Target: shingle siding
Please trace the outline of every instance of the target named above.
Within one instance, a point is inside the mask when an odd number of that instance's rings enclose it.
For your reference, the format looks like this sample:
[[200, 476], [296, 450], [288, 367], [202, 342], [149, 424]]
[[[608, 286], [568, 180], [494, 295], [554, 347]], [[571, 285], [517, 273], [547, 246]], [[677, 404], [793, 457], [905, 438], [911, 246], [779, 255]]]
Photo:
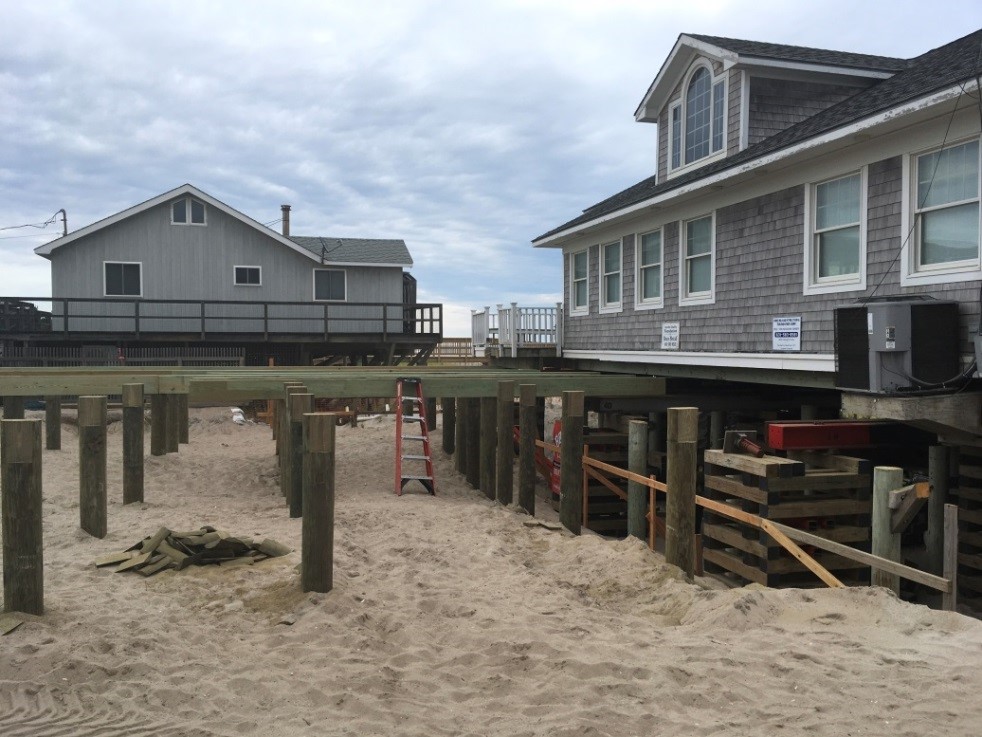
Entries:
[[741, 118], [740, 120], [743, 75], [741, 69], [731, 69], [728, 76], [727, 95], [727, 156], [739, 152], [740, 147]]
[[853, 86], [821, 84], [810, 82], [769, 79], [753, 77], [750, 82], [749, 113], [749, 146], [757, 143], [859, 92], [859, 88]]

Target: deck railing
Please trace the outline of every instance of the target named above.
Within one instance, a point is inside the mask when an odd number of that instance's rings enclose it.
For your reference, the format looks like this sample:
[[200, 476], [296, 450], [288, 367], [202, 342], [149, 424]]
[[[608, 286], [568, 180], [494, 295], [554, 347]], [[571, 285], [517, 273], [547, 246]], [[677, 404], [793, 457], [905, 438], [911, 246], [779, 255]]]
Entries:
[[512, 302], [510, 306], [497, 305], [497, 312], [492, 312], [490, 306], [480, 310], [472, 311], [472, 340], [476, 350], [486, 349], [490, 346], [495, 346], [503, 354], [507, 352], [512, 356], [517, 356], [520, 349], [554, 347], [558, 357], [562, 353], [562, 303], [557, 303], [555, 307], [522, 307]]
[[140, 298], [12, 297], [0, 299], [6, 308], [0, 310], [0, 334], [21, 333], [75, 334], [80, 333], [126, 333], [137, 338], [147, 334], [192, 334], [201, 339], [223, 334], [284, 335], [322, 336], [325, 341], [338, 334], [376, 334], [384, 338], [411, 335], [438, 339], [442, 334], [442, 305], [368, 302], [315, 302], [152, 299]]

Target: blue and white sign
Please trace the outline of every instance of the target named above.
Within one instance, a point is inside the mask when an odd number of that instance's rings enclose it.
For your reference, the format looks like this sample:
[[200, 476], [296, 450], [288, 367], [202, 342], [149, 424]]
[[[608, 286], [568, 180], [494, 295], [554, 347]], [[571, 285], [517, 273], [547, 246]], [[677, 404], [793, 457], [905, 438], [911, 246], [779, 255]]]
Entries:
[[793, 317], [775, 317], [772, 321], [772, 349], [775, 351], [801, 351], [801, 316]]

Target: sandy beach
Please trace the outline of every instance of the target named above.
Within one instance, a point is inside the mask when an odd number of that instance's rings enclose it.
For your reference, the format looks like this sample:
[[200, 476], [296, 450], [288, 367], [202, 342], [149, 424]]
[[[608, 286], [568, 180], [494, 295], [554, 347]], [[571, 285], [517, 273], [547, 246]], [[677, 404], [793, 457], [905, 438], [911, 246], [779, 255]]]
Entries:
[[[691, 584], [638, 541], [613, 541], [523, 524], [529, 517], [486, 500], [453, 471], [451, 459], [436, 450], [437, 497], [415, 489], [399, 498], [392, 491], [394, 421], [387, 416], [338, 430], [335, 590], [328, 594], [303, 594], [299, 584], [300, 520], [291, 520], [277, 486], [278, 471], [269, 427], [257, 424], [235, 425], [228, 408], [192, 410], [190, 443], [175, 454], [146, 460], [146, 503], [121, 505], [121, 424], [109, 427], [109, 536], [99, 541], [78, 530], [78, 438], [74, 424], [63, 425], [63, 451], [44, 451], [45, 612], [0, 639], [0, 736], [38, 735], [264, 735], [553, 735], [558, 737], [616, 735], [979, 735], [982, 722], [982, 622], [964, 616], [907, 604], [881, 589], [814, 590], [722, 589], [707, 580]], [[148, 577], [93, 567], [95, 557], [123, 549], [160, 528], [191, 529], [206, 524], [240, 535], [275, 538], [295, 552], [246, 568], [193, 567]], [[542, 519], [555, 520], [555, 513], [541, 500]]]

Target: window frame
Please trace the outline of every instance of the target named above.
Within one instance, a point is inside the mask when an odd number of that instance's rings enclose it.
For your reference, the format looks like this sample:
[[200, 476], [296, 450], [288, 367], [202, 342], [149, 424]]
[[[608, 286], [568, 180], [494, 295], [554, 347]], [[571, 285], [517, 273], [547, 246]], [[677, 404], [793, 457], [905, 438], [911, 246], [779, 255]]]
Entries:
[[[911, 286], [925, 284], [938, 284], [979, 280], [982, 276], [982, 137], [976, 135], [949, 142], [942, 146], [935, 146], [906, 154], [902, 160], [902, 179], [901, 256], [902, 266], [900, 276], [901, 286]], [[922, 210], [917, 204], [917, 189], [918, 159], [923, 156], [964, 145], [978, 141], [978, 168], [977, 197], [923, 209], [929, 212], [974, 202], [979, 202], [979, 242], [976, 257], [972, 259], [929, 266], [925, 268], [919, 267], [920, 247], [920, 228], [919, 215]]]
[[[124, 299], [143, 298], [143, 277], [142, 262], [128, 261], [119, 261], [107, 260], [102, 262], [103, 266], [103, 296], [107, 298], [120, 298]], [[110, 294], [107, 289], [108, 285], [107, 272], [106, 267], [109, 265], [119, 265], [123, 266], [130, 265], [135, 265], [139, 267], [139, 294]]]
[[[669, 105], [667, 121], [668, 132], [667, 141], [667, 174], [669, 178], [687, 172], [711, 162], [725, 157], [728, 148], [729, 86], [728, 71], [724, 70], [718, 75], [714, 73], [712, 66], [707, 60], [700, 60], [693, 64], [685, 76], [681, 85], [679, 98]], [[710, 123], [708, 136], [709, 154], [689, 162], [685, 162], [685, 147], [687, 116], [687, 93], [693, 78], [700, 69], [707, 69], [709, 76], [709, 88], [710, 92], [709, 109]], [[721, 138], [721, 147], [717, 150], [713, 150], [714, 127], [715, 91], [718, 84], [722, 84], [721, 103], [722, 118], [719, 123]], [[674, 116], [677, 109], [679, 117], [679, 141], [676, 145]], [[679, 163], [674, 165], [676, 158]]]
[[[638, 234], [635, 239], [635, 268], [634, 272], [635, 286], [635, 301], [634, 306], [636, 310], [660, 309], [664, 307], [665, 246], [664, 226]], [[642, 264], [643, 242], [644, 237], [658, 234], [660, 242], [660, 259], [657, 264]], [[658, 266], [659, 270], [659, 297], [655, 298], [644, 299], [643, 294], [644, 278], [642, 270]]]
[[[589, 314], [589, 294], [590, 272], [589, 246], [575, 251], [571, 251], [569, 255], [569, 301], [570, 309], [569, 314], [572, 316], [580, 316]], [[583, 305], [576, 305], [575, 298], [576, 293], [575, 262], [576, 256], [583, 254], [586, 260], [586, 273], [583, 279], [586, 285], [586, 299]]]
[[[598, 312], [603, 313], [613, 313], [620, 312], [623, 308], [624, 279], [623, 275], [624, 247], [623, 238], [600, 244], [598, 265], [599, 279], [599, 299]], [[611, 301], [607, 299], [607, 276], [617, 275], [619, 286], [619, 296], [617, 300]], [[619, 250], [618, 266], [616, 271], [606, 271], [606, 250], [616, 246]]]
[[[824, 294], [866, 290], [867, 281], [868, 201], [868, 167], [864, 165], [858, 169], [824, 179], [805, 185], [804, 210], [804, 221], [805, 225], [803, 269], [803, 295]], [[859, 238], [858, 273], [842, 276], [818, 277], [818, 262], [819, 252], [817, 246], [819, 231], [816, 224], [818, 187], [825, 184], [859, 175], [860, 196], [859, 201]], [[828, 232], [833, 229], [826, 229], [820, 232]], [[838, 226], [842, 228], [855, 226]]]
[[[254, 288], [262, 286], [262, 267], [257, 265], [233, 265], [233, 285], [237, 287], [250, 287]], [[241, 282], [238, 279], [238, 269], [255, 269], [258, 273], [259, 279], [257, 283]]]
[[[716, 210], [708, 213], [679, 221], [679, 236], [678, 240], [679, 252], [679, 307], [711, 304], [715, 304], [716, 277]], [[687, 255], [687, 232], [689, 224], [709, 218], [710, 222], [710, 248], [709, 253], [691, 257]], [[710, 290], [690, 293], [688, 289], [689, 279], [689, 263], [690, 259], [708, 257], [710, 261]]]
[[[312, 295], [313, 301], [318, 302], [338, 303], [347, 302], [347, 270], [335, 268], [316, 268], [312, 270]], [[316, 274], [319, 272], [339, 272], [343, 274], [344, 278], [344, 296], [340, 299], [318, 298], [316, 291]]]
[[[190, 196], [186, 196], [170, 201], [169, 206], [170, 225], [187, 226], [206, 227], [208, 218], [207, 213], [207, 207], [206, 203], [199, 199]], [[185, 222], [174, 221], [174, 206], [182, 200], [185, 204], [185, 211], [187, 219]], [[202, 206], [203, 221], [199, 223], [192, 221], [192, 202], [196, 202]]]

